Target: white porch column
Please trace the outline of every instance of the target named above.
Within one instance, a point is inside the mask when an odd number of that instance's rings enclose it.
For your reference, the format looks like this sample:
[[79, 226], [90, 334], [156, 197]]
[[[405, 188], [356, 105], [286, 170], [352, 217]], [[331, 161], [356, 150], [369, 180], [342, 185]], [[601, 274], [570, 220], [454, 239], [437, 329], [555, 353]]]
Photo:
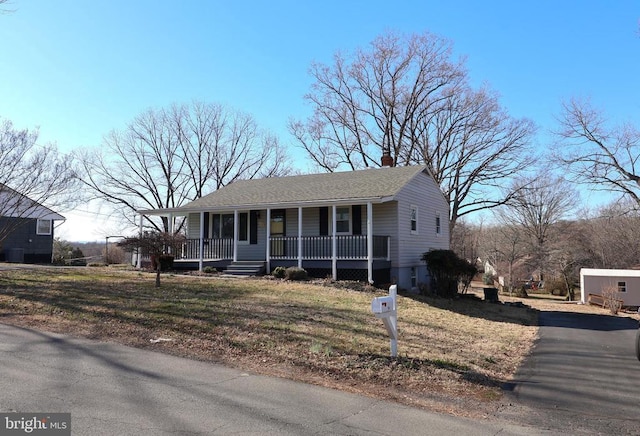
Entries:
[[204, 224], [204, 216], [205, 212], [201, 210], [200, 214], [199, 237], [199, 271], [203, 272], [204, 248], [204, 231], [205, 233]]
[[[173, 235], [174, 231], [174, 218], [172, 213], [168, 213], [168, 231], [170, 235]], [[168, 250], [169, 254], [174, 254], [172, 244], [168, 246]]]
[[367, 256], [368, 278], [369, 284], [373, 284], [374, 280], [373, 279], [373, 226], [372, 203], [368, 201], [367, 206]]
[[332, 208], [332, 274], [333, 280], [337, 280], [337, 250], [336, 229], [337, 213], [336, 209], [336, 205], [333, 205]]
[[266, 271], [268, 275], [271, 271], [270, 264], [270, 239], [271, 227], [270, 223], [271, 219], [271, 209], [267, 207], [266, 214]]
[[302, 232], [302, 207], [298, 207], [298, 268], [302, 268], [302, 254], [303, 249]]
[[[136, 266], [139, 270], [141, 268], [141, 264], [142, 252], [141, 247], [137, 247], [137, 255]], [[143, 232], [143, 223], [144, 215], [140, 215], [139, 234], [140, 238], [142, 236]]]
[[233, 246], [233, 262], [237, 262], [238, 241], [239, 233], [239, 225], [238, 221], [239, 219], [239, 214], [237, 209], [235, 209], [234, 212], [234, 224], [233, 231], [234, 235]]

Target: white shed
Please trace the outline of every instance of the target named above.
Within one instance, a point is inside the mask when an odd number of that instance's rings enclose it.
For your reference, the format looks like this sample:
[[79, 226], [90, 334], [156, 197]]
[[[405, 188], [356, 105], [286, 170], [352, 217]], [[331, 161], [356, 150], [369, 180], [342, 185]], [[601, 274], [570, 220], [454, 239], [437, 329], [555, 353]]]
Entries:
[[593, 294], [602, 295], [603, 288], [614, 287], [619, 291], [618, 298], [624, 301], [624, 306], [640, 306], [640, 270], [614, 269], [598, 269], [582, 268], [580, 272], [581, 302], [586, 304], [589, 294]]

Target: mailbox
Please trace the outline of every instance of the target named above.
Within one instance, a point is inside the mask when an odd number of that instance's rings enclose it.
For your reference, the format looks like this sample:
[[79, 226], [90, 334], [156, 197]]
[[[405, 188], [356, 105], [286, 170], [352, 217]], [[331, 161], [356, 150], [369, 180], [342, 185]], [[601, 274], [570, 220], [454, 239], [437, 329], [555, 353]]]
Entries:
[[395, 310], [395, 299], [391, 296], [386, 296], [382, 297], [377, 297], [372, 300], [371, 309], [374, 314], [381, 314], [393, 311]]
[[390, 339], [391, 357], [397, 357], [397, 341], [398, 337], [397, 324], [397, 312], [396, 307], [397, 289], [397, 285], [392, 285], [389, 289], [389, 296], [377, 297], [372, 300], [371, 309], [377, 318], [382, 320], [389, 335]]

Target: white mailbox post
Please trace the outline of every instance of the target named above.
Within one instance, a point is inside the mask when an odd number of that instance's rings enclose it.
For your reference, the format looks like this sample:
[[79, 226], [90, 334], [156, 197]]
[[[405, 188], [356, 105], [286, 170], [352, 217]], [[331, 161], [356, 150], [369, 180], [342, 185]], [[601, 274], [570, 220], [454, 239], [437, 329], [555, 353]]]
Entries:
[[392, 285], [389, 289], [389, 296], [377, 297], [372, 300], [371, 308], [376, 317], [382, 319], [390, 337], [391, 357], [397, 357], [397, 307], [396, 303], [397, 299], [397, 285]]

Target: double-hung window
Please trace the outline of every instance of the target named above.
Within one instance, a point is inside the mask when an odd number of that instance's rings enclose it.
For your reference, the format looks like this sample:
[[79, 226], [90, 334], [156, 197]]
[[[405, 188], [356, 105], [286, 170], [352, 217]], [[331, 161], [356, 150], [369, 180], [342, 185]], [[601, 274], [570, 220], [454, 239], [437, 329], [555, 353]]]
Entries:
[[234, 214], [212, 214], [212, 227], [211, 232], [212, 238], [217, 239], [232, 239], [234, 235], [233, 233], [234, 219]]
[[37, 222], [36, 234], [39, 235], [51, 235], [52, 233], [52, 220], [44, 219], [38, 219]]
[[627, 286], [625, 281], [618, 281], [617, 285], [618, 291], [619, 292], [626, 292]]
[[418, 207], [414, 205], [413, 204], [410, 208], [410, 228], [411, 234], [418, 234]]
[[345, 207], [336, 207], [336, 233], [341, 234], [347, 234], [351, 232], [350, 207], [349, 206]]

